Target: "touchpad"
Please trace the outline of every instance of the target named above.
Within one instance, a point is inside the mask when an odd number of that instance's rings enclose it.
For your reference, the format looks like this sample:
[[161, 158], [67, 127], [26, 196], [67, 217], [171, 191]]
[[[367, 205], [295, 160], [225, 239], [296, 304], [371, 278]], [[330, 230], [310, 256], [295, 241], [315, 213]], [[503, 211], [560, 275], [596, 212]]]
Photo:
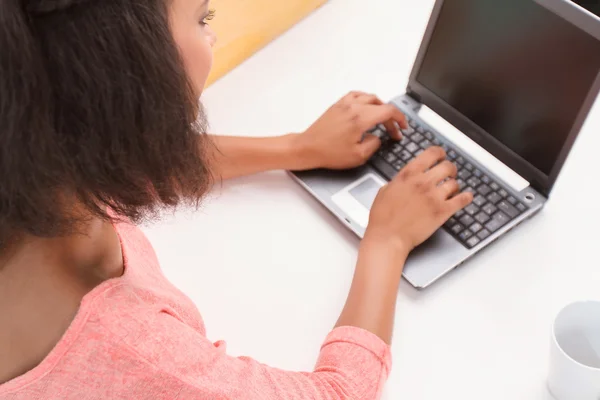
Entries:
[[370, 209], [381, 187], [381, 184], [373, 179], [370, 177], [349, 191], [352, 196], [368, 209]]
[[374, 174], [367, 174], [351, 184], [339, 192], [332, 196], [332, 199], [337, 206], [346, 213], [345, 214], [365, 229], [368, 223], [370, 209], [380, 189], [387, 183]]

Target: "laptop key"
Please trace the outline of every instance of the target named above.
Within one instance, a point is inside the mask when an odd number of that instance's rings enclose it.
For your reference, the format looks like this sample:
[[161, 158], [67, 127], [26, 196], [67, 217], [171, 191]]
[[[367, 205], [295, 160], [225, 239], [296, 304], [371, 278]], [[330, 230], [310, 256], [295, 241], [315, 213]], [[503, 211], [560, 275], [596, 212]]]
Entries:
[[475, 188], [477, 188], [481, 183], [481, 181], [477, 178], [473, 176], [467, 180], [467, 183], [471, 186]]
[[421, 148], [426, 149], [432, 146], [432, 143], [428, 140], [426, 139], [421, 142], [420, 143]]
[[514, 218], [520, 214], [518, 210], [506, 201], [501, 201], [501, 202], [497, 204], [497, 207], [511, 218]]
[[472, 164], [471, 163], [467, 163], [465, 166], [466, 169], [470, 171], [473, 171], [474, 168]]
[[477, 223], [476, 223], [472, 225], [468, 228], [474, 233], [477, 233], [483, 229], [483, 226], [481, 224]]
[[481, 212], [475, 216], [475, 220], [479, 222], [477, 223], [484, 224], [491, 219], [489, 215], [483, 212]]
[[425, 132], [424, 128], [421, 126], [417, 126], [416, 130], [421, 134]]
[[459, 164], [462, 165], [465, 163], [465, 159], [461, 156], [460, 156], [456, 159]]
[[397, 155], [398, 154], [402, 151], [403, 151], [403, 146], [399, 143], [394, 143], [392, 147], [392, 152]]
[[398, 171], [402, 169], [406, 164], [402, 161], [401, 160], [397, 160], [392, 164], [394, 168]]
[[366, 132], [368, 132], [373, 135], [378, 136], [383, 138], [383, 137], [387, 136], [387, 132], [385, 128], [386, 127], [381, 124], [378, 124]]
[[522, 212], [526, 211], [526, 206], [521, 203], [518, 203], [516, 206], [517, 209]]
[[494, 192], [487, 196], [487, 199], [493, 204], [495, 204], [499, 202], [502, 198], [498, 193]]
[[434, 138], [433, 140], [432, 138], [432, 143], [436, 146], [438, 146], [442, 143], [436, 138]]
[[432, 140], [434, 139], [434, 135], [429, 131], [426, 131], [424, 135], [427, 139]]
[[406, 162], [410, 160], [413, 156], [411, 153], [406, 150], [404, 150], [399, 154], [400, 159]]
[[467, 180], [471, 177], [471, 173], [465, 169], [461, 169], [458, 173], [458, 177], [466, 181]]
[[457, 222], [457, 220], [453, 217], [452, 217], [443, 225], [448, 228], [452, 228]]
[[498, 191], [498, 194], [501, 194], [499, 195], [505, 198], [508, 196], [508, 193], [503, 189], [502, 189]]
[[373, 157], [370, 161], [371, 165], [373, 165], [385, 178], [390, 179], [390, 180], [394, 178], [397, 173], [397, 171], [389, 164], [379, 157]]
[[385, 161], [391, 164], [392, 163], [397, 160], [397, 158], [393, 153], [389, 152], [384, 157]]
[[499, 211], [495, 214], [494, 214], [492, 218], [485, 226], [490, 232], [494, 232], [501, 228], [502, 227], [507, 223], [509, 222], [510, 218], [505, 214], [501, 211]]
[[485, 184], [489, 184], [491, 183], [491, 179], [486, 175], [483, 175], [481, 178], [481, 179]]
[[478, 237], [474, 236], [473, 236], [467, 240], [466, 243], [469, 248], [475, 247], [476, 245], [480, 243], [480, 239]]
[[[390, 142], [391, 138], [384, 129], [383, 127], [382, 130], [378, 131], [381, 133], [378, 135], [381, 141], [384, 145]], [[377, 130], [375, 133], [376, 137], [377, 135]]]
[[460, 222], [465, 226], [468, 227], [475, 222], [475, 221], [471, 215], [467, 214], [465, 214], [460, 218]]
[[481, 195], [486, 196], [493, 190], [485, 183], [480, 186], [479, 186], [477, 190]]
[[409, 144], [410, 143], [410, 139], [408, 137], [404, 136], [399, 143], [400, 143], [401, 146], [405, 146]]
[[452, 160], [456, 159], [458, 157], [457, 153], [453, 150], [449, 150], [451, 151], [448, 151], [447, 156]]
[[516, 205], [517, 201], [515, 197], [511, 196], [510, 195], [507, 199], [508, 202], [513, 205]]
[[462, 241], [466, 241], [468, 239], [473, 236], [472, 232], [471, 232], [468, 230], [463, 230], [458, 236]]
[[419, 150], [419, 146], [415, 143], [411, 142], [404, 148], [407, 150], [412, 153], [413, 153], [418, 150]]
[[415, 131], [414, 130], [412, 126], [411, 128], [410, 124], [408, 128], [401, 131], [403, 135], [407, 135], [409, 136], [413, 134], [414, 134]]
[[469, 186], [470, 187], [465, 188], [463, 192], [470, 192], [474, 194], [475, 194], [475, 189], [473, 189], [473, 188]]
[[483, 175], [483, 174], [480, 170], [476, 169], [475, 170], [473, 173], [477, 178], [481, 178]]
[[484, 197], [480, 195], [476, 195], [474, 199], [473, 198], [473, 203], [479, 207], [482, 207], [485, 203], [486, 205], [487, 201]]
[[465, 213], [465, 211], [463, 210], [459, 210], [459, 211], [455, 213], [454, 217], [457, 218], [458, 218], [462, 217]]
[[494, 214], [497, 210], [497, 207], [494, 205], [490, 203], [488, 203], [483, 207], [483, 211], [489, 215], [490, 215]]
[[465, 182], [461, 179], [459, 178], [456, 180], [459, 186], [459, 190], [462, 191], [466, 186], [466, 182]]
[[490, 185], [491, 189], [496, 191], [500, 189], [500, 187], [496, 182], [492, 182]]
[[470, 215], [474, 215], [478, 213], [481, 210], [474, 204], [470, 204], [464, 209], [466, 213]]
[[455, 225], [451, 227], [451, 231], [455, 234], [458, 234], [464, 230], [464, 227], [461, 225], [457, 223]]
[[[416, 143], [419, 143], [424, 140], [423, 134], [422, 136], [421, 133], [415, 133], [412, 137], [411, 135], [411, 140]], [[418, 129], [417, 131], [419, 132]]]
[[491, 233], [486, 229], [482, 229], [477, 235], [477, 236], [480, 240], [484, 240], [488, 237], [489, 237]]

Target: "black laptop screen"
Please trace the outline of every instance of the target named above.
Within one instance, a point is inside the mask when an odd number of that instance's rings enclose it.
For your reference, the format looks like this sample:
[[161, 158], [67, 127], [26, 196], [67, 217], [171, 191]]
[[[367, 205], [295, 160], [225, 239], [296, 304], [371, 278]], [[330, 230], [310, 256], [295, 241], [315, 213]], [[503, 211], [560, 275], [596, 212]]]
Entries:
[[550, 175], [581, 108], [600, 70], [600, 42], [580, 29], [531, 0], [445, 0], [439, 19], [417, 77], [417, 81], [546, 175]]

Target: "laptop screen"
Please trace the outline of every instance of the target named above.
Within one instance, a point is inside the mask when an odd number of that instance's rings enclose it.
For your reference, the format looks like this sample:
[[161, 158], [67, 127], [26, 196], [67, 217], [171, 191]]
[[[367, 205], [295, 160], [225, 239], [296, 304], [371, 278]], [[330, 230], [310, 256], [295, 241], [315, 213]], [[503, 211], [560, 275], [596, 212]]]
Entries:
[[585, 100], [600, 70], [600, 42], [580, 29], [531, 0], [445, 0], [417, 77], [418, 82], [494, 137], [545, 175], [550, 175]]

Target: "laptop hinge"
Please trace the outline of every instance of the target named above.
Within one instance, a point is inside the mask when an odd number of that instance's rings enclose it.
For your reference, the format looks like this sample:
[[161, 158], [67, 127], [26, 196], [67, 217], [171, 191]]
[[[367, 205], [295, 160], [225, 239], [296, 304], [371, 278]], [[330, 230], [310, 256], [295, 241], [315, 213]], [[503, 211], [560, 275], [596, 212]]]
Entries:
[[421, 98], [422, 97], [413, 91], [412, 90], [410, 86], [407, 88], [406, 94], [416, 101], [418, 103], [422, 103]]
[[530, 182], [531, 187], [540, 193], [546, 200], [549, 199], [550, 193], [551, 188], [545, 188], [541, 185], [536, 182]]

